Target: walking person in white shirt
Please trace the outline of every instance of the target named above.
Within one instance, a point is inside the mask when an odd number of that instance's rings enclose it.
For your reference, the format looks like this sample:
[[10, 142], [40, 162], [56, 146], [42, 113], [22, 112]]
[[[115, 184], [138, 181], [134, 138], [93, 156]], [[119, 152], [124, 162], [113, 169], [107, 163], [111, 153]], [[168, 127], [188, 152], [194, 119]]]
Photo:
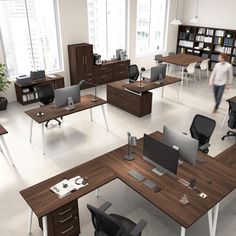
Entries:
[[214, 113], [216, 113], [219, 107], [225, 88], [230, 89], [232, 82], [233, 76], [233, 72], [232, 65], [228, 62], [227, 61], [228, 56], [226, 54], [222, 53], [219, 56], [219, 63], [216, 64], [212, 72], [210, 77], [209, 84], [213, 88], [215, 100], [215, 106], [213, 112]]

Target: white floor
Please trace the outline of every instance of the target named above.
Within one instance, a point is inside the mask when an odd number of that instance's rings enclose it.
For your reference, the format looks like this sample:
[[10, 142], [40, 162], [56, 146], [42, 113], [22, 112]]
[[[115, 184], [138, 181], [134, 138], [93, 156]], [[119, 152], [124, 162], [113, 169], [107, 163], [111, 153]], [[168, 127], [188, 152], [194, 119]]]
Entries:
[[[126, 132], [130, 131], [134, 136], [141, 137], [144, 133], [150, 133], [162, 129], [163, 123], [180, 131], [188, 131], [192, 120], [195, 114], [199, 113], [214, 118], [217, 122], [217, 126], [211, 141], [210, 155], [214, 156], [235, 143], [234, 138], [223, 141], [219, 138], [228, 131], [226, 123], [224, 129], [220, 127], [228, 107], [225, 99], [234, 96], [236, 92], [236, 83], [234, 88], [224, 94], [224, 100], [217, 114], [211, 114], [214, 105], [212, 92], [209, 88], [206, 79], [195, 84], [190, 82], [188, 87], [184, 86], [181, 105], [177, 102], [176, 85], [171, 85], [165, 89], [165, 97], [161, 99], [161, 90], [153, 90], [153, 109], [152, 114], [142, 118], [138, 118], [110, 105], [104, 106], [110, 131], [106, 131], [100, 107], [94, 110], [94, 122], [90, 122], [89, 111], [85, 111], [80, 113], [65, 117], [61, 127], [57, 127], [53, 121], [53, 126], [45, 131], [47, 157], [42, 156], [42, 149], [41, 130], [39, 125], [34, 124], [33, 141], [29, 144], [29, 137], [30, 119], [23, 112], [38, 105], [36, 104], [23, 106], [15, 102], [9, 104], [7, 111], [0, 111], [0, 122], [9, 132], [5, 137], [17, 169], [12, 168], [0, 153], [0, 236], [20, 236], [27, 235], [27, 205], [21, 197], [19, 191], [61, 172], [87, 161], [116, 148], [126, 143]], [[137, 222], [141, 218], [147, 220], [148, 224], [144, 231], [143, 236], [169, 236], [180, 235], [180, 226], [169, 217], [154, 207], [150, 203], [119, 181], [115, 181], [101, 188], [101, 198], [95, 198], [95, 192], [91, 193], [79, 200], [80, 217], [82, 236], [89, 236], [94, 234], [89, 213], [86, 208], [86, 204], [100, 205], [103, 201], [110, 200], [113, 204], [110, 211], [129, 217]], [[217, 235], [232, 236], [236, 234], [236, 206], [235, 202], [236, 190], [224, 200], [220, 207]], [[205, 216], [187, 230], [187, 235], [196, 236], [205, 236], [209, 235], [207, 216]], [[39, 227], [35, 216], [32, 230], [34, 236], [43, 235]], [[105, 86], [100, 86], [98, 90], [98, 96], [106, 99]], [[93, 89], [83, 91], [84, 94], [93, 93]]]

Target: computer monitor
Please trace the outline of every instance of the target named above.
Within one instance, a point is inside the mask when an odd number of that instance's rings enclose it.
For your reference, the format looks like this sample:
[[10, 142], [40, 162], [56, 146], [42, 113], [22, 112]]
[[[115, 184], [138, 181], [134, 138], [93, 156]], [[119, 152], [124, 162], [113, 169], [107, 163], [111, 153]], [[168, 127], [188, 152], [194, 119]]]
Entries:
[[152, 171], [157, 174], [160, 175], [167, 174], [173, 177], [176, 177], [177, 173], [179, 155], [179, 151], [160, 141], [148, 135], [144, 134], [143, 156], [143, 159], [156, 167]]
[[79, 103], [80, 101], [80, 86], [78, 85], [72, 85], [74, 86], [64, 87], [66, 88], [57, 89], [54, 91], [55, 97], [55, 104], [57, 108], [68, 106], [68, 98], [71, 97], [74, 103]]
[[166, 71], [167, 65], [165, 64], [158, 64], [160, 65], [151, 68], [151, 82], [158, 81], [165, 79], [166, 75]]
[[199, 141], [190, 137], [186, 135], [172, 130], [166, 126], [164, 126], [163, 133], [163, 142], [164, 142], [173, 147], [174, 146], [178, 148], [179, 148], [180, 158], [182, 160], [186, 161], [191, 164], [195, 166], [196, 165], [197, 157], [197, 153], [198, 149]]

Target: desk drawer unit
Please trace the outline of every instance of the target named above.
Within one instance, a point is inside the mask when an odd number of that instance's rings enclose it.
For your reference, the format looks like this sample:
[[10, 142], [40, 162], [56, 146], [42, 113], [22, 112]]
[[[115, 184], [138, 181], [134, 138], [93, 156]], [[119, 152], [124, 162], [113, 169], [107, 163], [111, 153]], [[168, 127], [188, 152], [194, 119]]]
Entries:
[[121, 80], [129, 78], [128, 77], [128, 67], [130, 63], [129, 59], [128, 61], [122, 61], [115, 64], [113, 64], [113, 81]]
[[[76, 236], [80, 234], [79, 218], [78, 207], [78, 201], [74, 201], [54, 211], [47, 216], [48, 224], [48, 235], [51, 236]], [[42, 229], [42, 221], [43, 220], [39, 219], [39, 224]]]

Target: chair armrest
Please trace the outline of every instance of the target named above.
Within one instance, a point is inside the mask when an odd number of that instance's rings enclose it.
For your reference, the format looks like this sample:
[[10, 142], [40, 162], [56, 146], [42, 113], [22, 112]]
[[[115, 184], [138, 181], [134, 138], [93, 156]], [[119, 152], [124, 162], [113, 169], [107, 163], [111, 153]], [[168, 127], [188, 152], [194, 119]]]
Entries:
[[185, 132], [182, 132], [182, 134], [187, 135], [189, 135]]
[[99, 210], [103, 211], [104, 212], [113, 204], [109, 202], [106, 202], [102, 204], [99, 208]]
[[138, 236], [142, 231], [145, 227], [147, 223], [145, 220], [140, 220], [136, 226], [134, 227], [130, 233], [131, 236]]
[[199, 150], [202, 151], [203, 151], [211, 146], [209, 143], [207, 143], [199, 147]]

